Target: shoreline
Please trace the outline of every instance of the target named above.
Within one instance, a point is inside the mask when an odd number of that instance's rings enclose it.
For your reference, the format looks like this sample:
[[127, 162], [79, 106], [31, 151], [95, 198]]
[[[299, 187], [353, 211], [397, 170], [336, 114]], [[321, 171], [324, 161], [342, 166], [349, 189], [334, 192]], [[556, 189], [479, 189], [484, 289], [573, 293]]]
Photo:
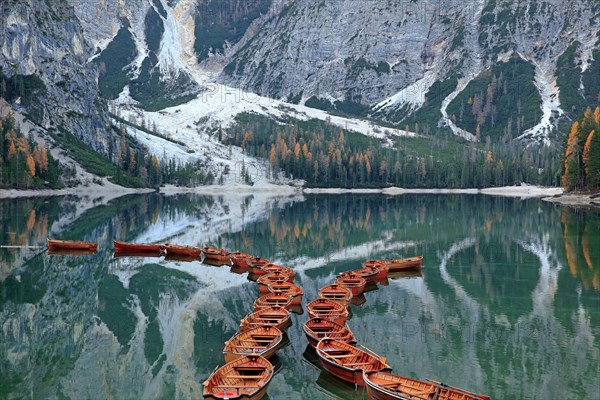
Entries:
[[[288, 185], [267, 184], [258, 186], [238, 185], [223, 186], [219, 185], [212, 185], [192, 187], [179, 187], [172, 185], [166, 185], [158, 189], [159, 194], [170, 195], [190, 193], [206, 195], [226, 195], [233, 194], [242, 195], [261, 194], [275, 197], [320, 194], [377, 194], [394, 196], [408, 194], [439, 194], [443, 195], [452, 194], [481, 194], [491, 196], [527, 198], [539, 198], [544, 201], [571, 206], [600, 206], [600, 196], [595, 198], [594, 194], [565, 194], [562, 188], [533, 186], [526, 185], [498, 187], [457, 189], [449, 188], [401, 188], [397, 187], [379, 188], [306, 188], [298, 186]], [[157, 191], [156, 189], [146, 188], [127, 188], [112, 184], [104, 185], [79, 186], [74, 188], [32, 190], [0, 189], [0, 199], [28, 198], [41, 197], [68, 196], [102, 198], [111, 199], [131, 194], [145, 194]]]

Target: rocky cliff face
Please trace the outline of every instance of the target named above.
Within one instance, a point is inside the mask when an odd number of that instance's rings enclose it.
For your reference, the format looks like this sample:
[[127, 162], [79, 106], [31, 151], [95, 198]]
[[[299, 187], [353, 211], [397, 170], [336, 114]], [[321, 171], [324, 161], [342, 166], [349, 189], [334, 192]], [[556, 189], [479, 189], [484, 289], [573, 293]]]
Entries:
[[[62, 2], [34, 0], [27, 1], [7, 0], [2, 3], [2, 16], [0, 20], [0, 72], [7, 78], [21, 78], [25, 83], [23, 88], [19, 89], [22, 98], [31, 98], [24, 106], [31, 119], [46, 128], [58, 131], [68, 131], [92, 145], [96, 151], [107, 154], [112, 133], [107, 128], [106, 106], [98, 97], [96, 81], [96, 68], [86, 63], [92, 53], [79, 22], [70, 6]], [[37, 85], [27, 85], [33, 81]]]
[[[468, 122], [458, 122], [448, 114], [447, 108], [466, 88], [472, 91], [467, 97], [474, 97], [481, 88], [467, 87], [471, 81], [498, 64], [502, 70], [512, 57], [526, 61], [535, 72], [533, 77], [519, 84], [529, 92], [521, 97], [538, 97], [531, 100], [538, 115], [535, 123], [521, 124], [520, 130], [511, 135], [546, 136], [562, 112], [558, 96], [561, 82], [556, 83], [558, 59], [572, 43], [580, 43], [575, 58], [580, 61], [578, 71], [580, 75], [591, 67], [599, 75], [600, 66], [593, 62], [592, 52], [597, 45], [597, 21], [600, 8], [596, 2], [588, 0], [565, 2], [558, 1], [472, 0], [466, 2], [453, 0], [393, 1], [368, 2], [356, 1], [315, 2], [308, 0], [291, 1], [282, 11], [264, 23], [259, 32], [242, 47], [234, 50], [221, 76], [223, 82], [269, 96], [353, 114], [372, 115], [391, 122], [407, 124], [416, 109], [433, 109], [436, 113], [434, 121], [450, 127], [455, 133], [466, 134], [475, 130]], [[578, 95], [585, 98], [587, 89], [582, 83]], [[522, 115], [515, 113], [512, 127]], [[511, 108], [500, 112], [512, 113]]]

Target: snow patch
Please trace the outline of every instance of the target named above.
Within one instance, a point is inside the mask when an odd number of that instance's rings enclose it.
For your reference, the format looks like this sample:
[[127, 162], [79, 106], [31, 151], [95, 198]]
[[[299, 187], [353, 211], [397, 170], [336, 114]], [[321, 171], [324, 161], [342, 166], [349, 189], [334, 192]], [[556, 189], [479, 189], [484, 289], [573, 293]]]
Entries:
[[395, 105], [401, 106], [409, 104], [413, 111], [414, 110], [420, 107], [424, 104], [426, 95], [431, 87], [435, 82], [437, 78], [437, 73], [433, 71], [427, 71], [422, 78], [413, 83], [392, 96], [375, 105], [373, 109], [376, 112]]
[[[546, 146], [550, 146], [551, 142], [549, 135], [555, 126], [553, 121], [565, 113], [560, 107], [559, 94], [559, 89], [554, 74], [556, 66], [551, 64], [549, 60], [539, 63], [534, 60], [526, 60], [535, 65], [535, 79], [534, 84], [540, 94], [542, 101], [541, 110], [542, 108], [542, 117], [539, 123], [526, 131], [517, 138], [519, 139], [530, 138], [542, 143]], [[524, 59], [526, 58], [519, 54]]]

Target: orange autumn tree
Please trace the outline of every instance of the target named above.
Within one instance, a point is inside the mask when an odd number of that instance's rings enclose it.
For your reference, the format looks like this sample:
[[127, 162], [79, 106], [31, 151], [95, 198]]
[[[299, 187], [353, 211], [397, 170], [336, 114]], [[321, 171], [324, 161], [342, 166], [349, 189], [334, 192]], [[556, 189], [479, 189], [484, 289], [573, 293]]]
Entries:
[[576, 188], [580, 180], [581, 175], [579, 157], [580, 159], [580, 152], [578, 142], [579, 121], [575, 121], [572, 126], [567, 141], [564, 159], [564, 173], [562, 177], [562, 183], [563, 187], [566, 191], [570, 191]]
[[562, 179], [562, 185], [566, 191], [576, 190], [596, 190], [600, 188], [600, 107], [596, 107], [593, 113], [589, 106], [580, 120], [573, 123], [567, 139], [563, 161], [564, 165]]

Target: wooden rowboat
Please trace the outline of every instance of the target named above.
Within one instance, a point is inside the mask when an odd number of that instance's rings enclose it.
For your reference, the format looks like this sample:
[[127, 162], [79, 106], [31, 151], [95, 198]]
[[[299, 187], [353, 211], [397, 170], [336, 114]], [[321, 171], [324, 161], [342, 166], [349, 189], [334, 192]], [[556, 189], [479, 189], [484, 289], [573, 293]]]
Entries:
[[270, 263], [261, 267], [261, 271], [265, 274], [267, 274], [272, 273], [277, 271], [287, 275], [290, 277], [289, 282], [293, 282], [295, 277], [295, 272], [293, 269]]
[[354, 345], [356, 341], [353, 334], [347, 326], [343, 326], [332, 321], [316, 317], [318, 318], [313, 318], [304, 323], [303, 328], [304, 331], [310, 346], [315, 347], [322, 338], [326, 337], [342, 341]]
[[323, 368], [340, 379], [358, 386], [364, 386], [363, 371], [367, 373], [374, 371], [391, 371], [391, 367], [386, 364], [384, 357], [379, 356], [372, 352], [363, 350], [341, 341], [328, 338], [322, 338], [318, 343], [316, 347], [316, 351]]
[[61, 240], [47, 239], [47, 244], [48, 250], [52, 251], [61, 250], [77, 250], [90, 251], [94, 252], [97, 251], [97, 243], [95, 242], [74, 241], [66, 240]]
[[342, 273], [336, 279], [335, 283], [346, 287], [351, 290], [353, 296], [358, 296], [363, 291], [366, 284], [366, 280], [358, 275], [353, 273]]
[[347, 319], [349, 314], [347, 308], [338, 302], [323, 298], [319, 298], [309, 303], [307, 307], [309, 318], [321, 318], [328, 319], [340, 325], [345, 325]]
[[387, 372], [382, 371], [380, 372], [366, 372], [363, 377], [369, 398], [377, 400], [428, 400], [432, 399], [441, 400], [492, 400], [488, 396], [477, 394], [458, 388], [450, 386], [434, 381], [429, 381], [425, 382], [397, 375]]
[[389, 268], [388, 272], [394, 272], [407, 270], [418, 269], [422, 268], [422, 262], [423, 256], [418, 256], [414, 257], [380, 260]]
[[226, 264], [230, 263], [230, 254], [228, 251], [221, 249], [209, 247], [205, 247], [201, 250], [205, 258], [214, 262], [219, 262], [222, 264]]
[[281, 330], [287, 329], [292, 324], [289, 311], [283, 307], [277, 306], [264, 308], [248, 315], [241, 320], [240, 325], [240, 331], [244, 332], [244, 331], [261, 326], [270, 326], [275, 327]]
[[165, 255], [166, 253], [164, 244], [156, 244], [136, 243], [132, 243], [113, 240], [114, 245], [115, 253], [119, 253], [122, 255], [129, 253], [134, 254], [141, 254], [145, 253], [149, 255]]
[[[365, 279], [366, 283], [376, 282], [382, 274], [382, 270], [375, 266], [364, 266], [358, 269], [349, 272], [359, 276]], [[387, 277], [387, 270], [383, 265], [385, 274]]]
[[235, 360], [214, 371], [208, 379], [203, 384], [203, 396], [206, 399], [221, 400], [227, 399], [232, 400], [258, 400], [264, 397], [267, 391], [268, 386], [274, 374], [274, 366], [266, 359], [255, 354], [242, 357]]
[[291, 276], [278, 270], [278, 271], [273, 272], [260, 276], [257, 280], [259, 290], [259, 294], [265, 294], [269, 292], [268, 284], [280, 284], [286, 282], [290, 282], [290, 279], [294, 279]]
[[292, 302], [291, 305], [294, 306], [300, 305], [302, 301], [302, 297], [304, 293], [302, 288], [290, 282], [284, 282], [282, 283], [272, 283], [268, 285], [268, 289], [270, 293], [281, 293], [286, 294], [292, 298]]
[[230, 254], [230, 260], [232, 264], [232, 265], [243, 268], [249, 268], [248, 261], [250, 259], [254, 258], [254, 256], [246, 253], [240, 252], [234, 252]]
[[166, 243], [164, 246], [168, 255], [173, 255], [190, 257], [194, 257], [200, 259], [201, 249], [196, 247], [190, 246], [181, 245]]
[[254, 307], [255, 311], [275, 306], [279, 306], [286, 309], [290, 309], [292, 305], [292, 299], [289, 295], [282, 293], [269, 293], [256, 299], [254, 303]]
[[247, 262], [248, 267], [252, 269], [252, 273], [256, 270], [258, 271], [261, 267], [265, 265], [270, 264], [270, 261], [260, 257], [253, 257], [255, 258], [248, 259]]
[[318, 293], [319, 293], [319, 297], [335, 301], [347, 307], [353, 296], [351, 290], [342, 285], [335, 284], [331, 284], [320, 289]]
[[225, 343], [225, 347], [223, 352], [225, 361], [230, 362], [240, 357], [252, 354], [257, 354], [265, 358], [272, 356], [282, 344], [283, 335], [282, 331], [275, 327], [271, 326], [260, 326], [239, 333], [235, 335]]

